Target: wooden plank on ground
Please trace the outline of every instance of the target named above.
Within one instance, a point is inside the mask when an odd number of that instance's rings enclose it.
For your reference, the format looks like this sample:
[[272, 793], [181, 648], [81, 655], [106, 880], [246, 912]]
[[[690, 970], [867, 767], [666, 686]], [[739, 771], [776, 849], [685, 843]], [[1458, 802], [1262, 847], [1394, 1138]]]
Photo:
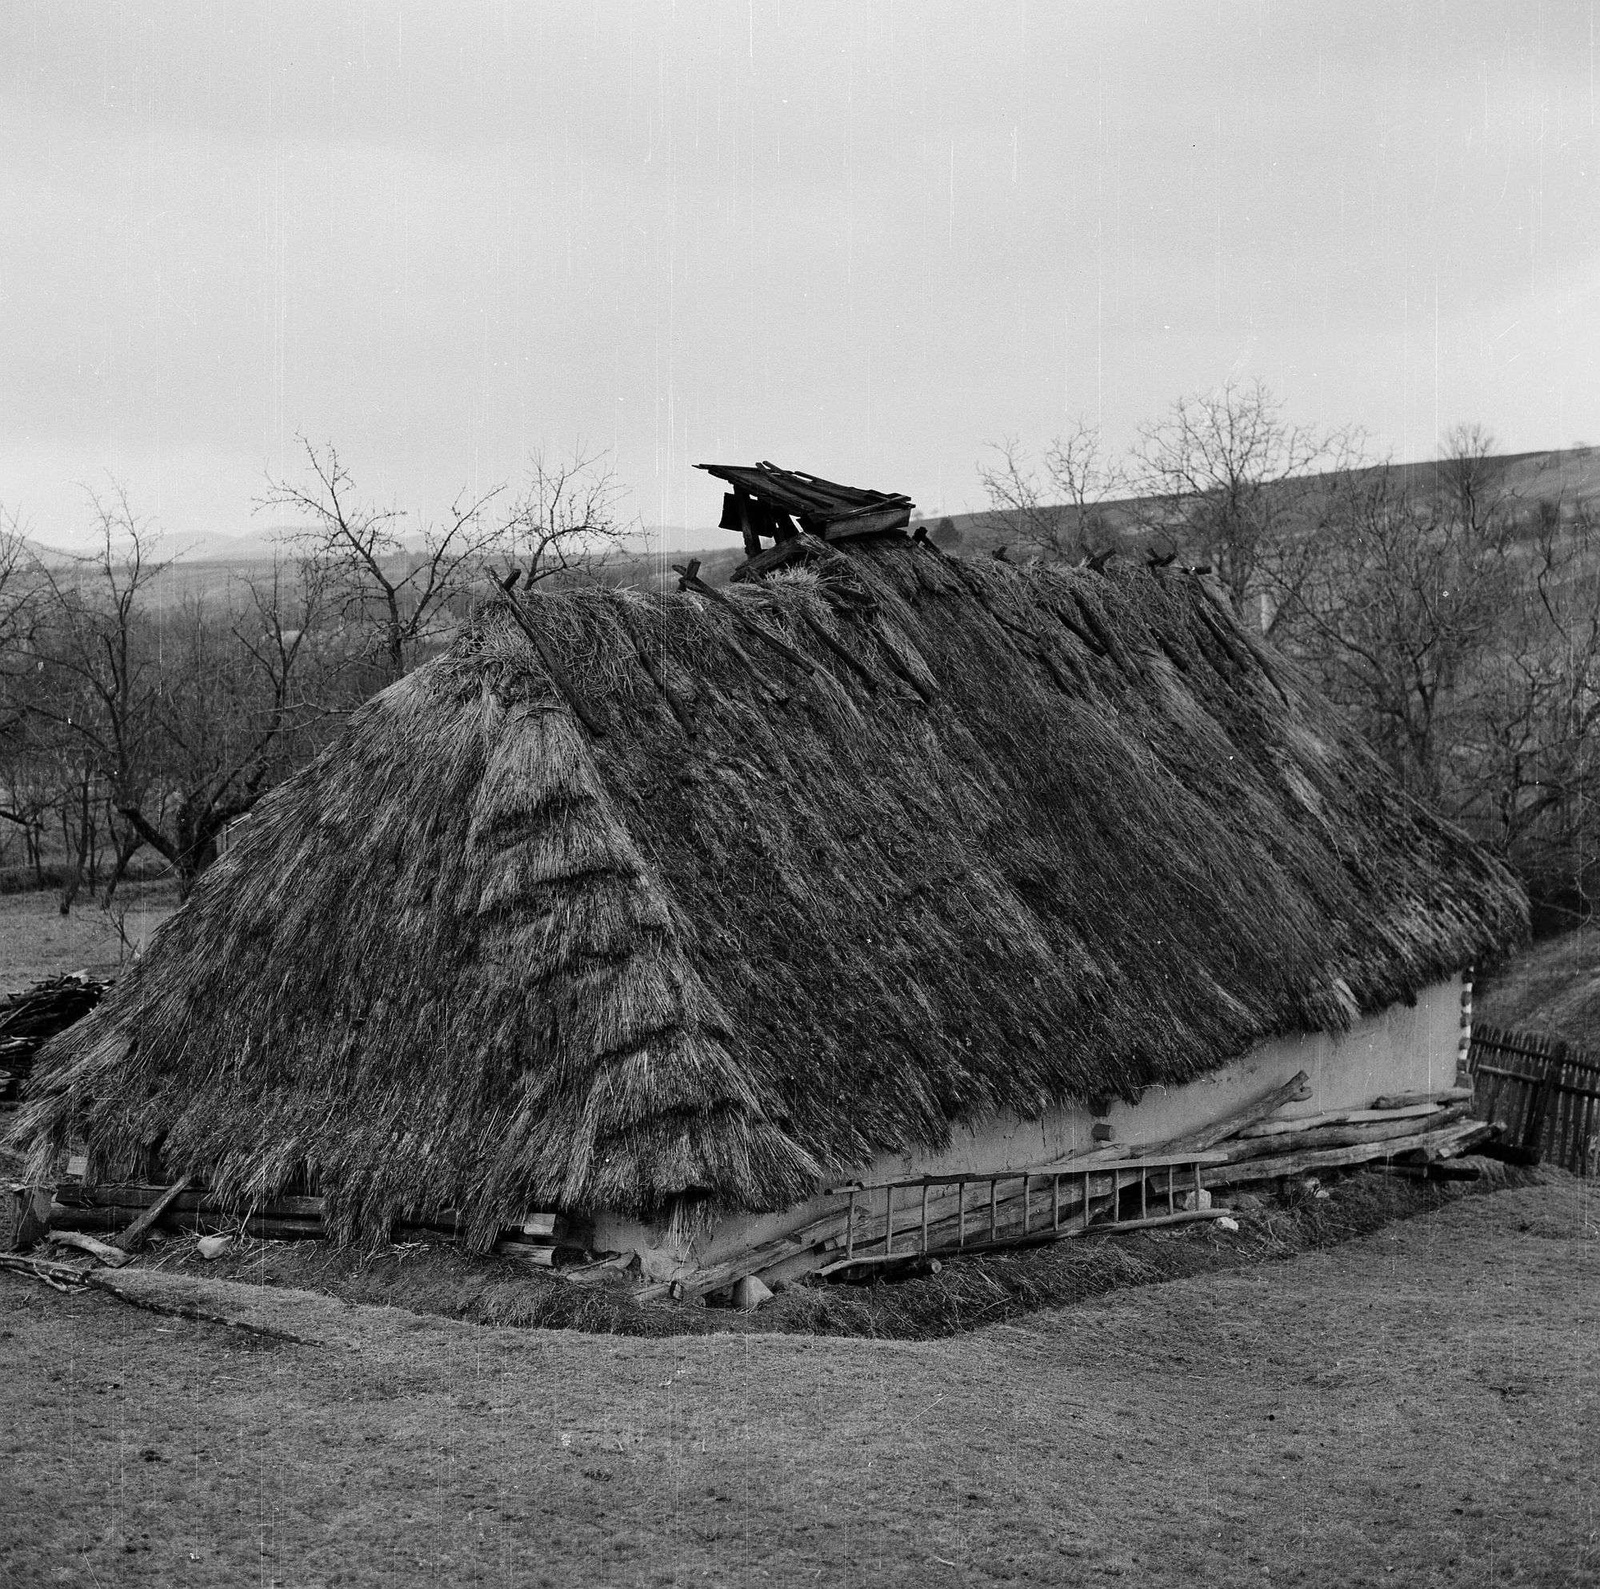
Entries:
[[28, 1255], [12, 1254], [0, 1254], [0, 1267], [54, 1281], [82, 1281], [92, 1266], [88, 1264], [57, 1262]]

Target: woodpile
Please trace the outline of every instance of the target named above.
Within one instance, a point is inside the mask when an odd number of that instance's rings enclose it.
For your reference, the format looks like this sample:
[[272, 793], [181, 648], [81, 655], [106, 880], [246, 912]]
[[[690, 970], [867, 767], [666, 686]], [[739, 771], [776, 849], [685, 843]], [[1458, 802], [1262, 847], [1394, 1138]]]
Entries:
[[110, 983], [102, 982], [82, 971], [41, 981], [25, 990], [0, 996], [0, 1110], [16, 1106], [23, 1085], [31, 1071], [34, 1054], [51, 1037], [70, 1026], [99, 1003]]

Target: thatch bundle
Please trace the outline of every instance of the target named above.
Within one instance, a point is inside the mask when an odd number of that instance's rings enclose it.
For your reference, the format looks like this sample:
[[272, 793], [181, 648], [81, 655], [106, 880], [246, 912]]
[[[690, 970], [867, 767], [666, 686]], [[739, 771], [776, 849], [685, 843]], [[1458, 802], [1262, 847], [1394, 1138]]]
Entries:
[[103, 1006], [45, 1050], [19, 1130], [40, 1157], [77, 1137], [107, 1166], [149, 1149], [243, 1201], [313, 1184], [345, 1237], [444, 1206], [461, 1209], [478, 1243], [523, 1209], [781, 1208], [878, 1151], [941, 1147], [955, 1122], [1190, 1080], [1278, 1033], [1343, 1027], [1486, 955], [1524, 931], [1525, 904], [1513, 878], [1457, 831], [1413, 803], [1298, 673], [1251, 637], [1199, 577], [1112, 565], [1104, 574], [964, 564], [902, 539], [822, 554], [821, 566], [709, 597], [586, 590], [489, 607], [458, 645], [364, 706], [325, 755], [275, 792]]

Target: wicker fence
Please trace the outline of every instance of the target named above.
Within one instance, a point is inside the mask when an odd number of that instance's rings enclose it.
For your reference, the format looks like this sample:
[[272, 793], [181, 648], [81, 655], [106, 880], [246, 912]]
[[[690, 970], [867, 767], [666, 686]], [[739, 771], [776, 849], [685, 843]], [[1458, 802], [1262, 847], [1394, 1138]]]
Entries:
[[1565, 1041], [1541, 1034], [1508, 1031], [1476, 1023], [1472, 1031], [1468, 1065], [1475, 1079], [1478, 1116], [1504, 1123], [1504, 1143], [1538, 1151], [1546, 1161], [1585, 1176], [1600, 1174], [1600, 1062]]

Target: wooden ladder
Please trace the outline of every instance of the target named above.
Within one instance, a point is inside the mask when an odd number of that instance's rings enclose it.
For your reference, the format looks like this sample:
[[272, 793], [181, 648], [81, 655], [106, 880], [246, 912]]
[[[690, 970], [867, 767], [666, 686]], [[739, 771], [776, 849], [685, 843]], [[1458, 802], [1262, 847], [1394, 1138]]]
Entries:
[[[821, 1273], [874, 1263], [891, 1263], [944, 1252], [980, 1252], [1078, 1237], [1086, 1233], [1156, 1227], [1210, 1216], [1197, 1208], [1178, 1210], [1179, 1191], [1201, 1192], [1203, 1167], [1228, 1161], [1225, 1152], [1191, 1152], [1182, 1154], [1075, 1163], [994, 1172], [928, 1176], [837, 1188], [847, 1199], [844, 1257], [822, 1268]], [[870, 1225], [882, 1218], [883, 1233], [857, 1239], [858, 1209], [865, 1205]], [[1123, 1194], [1138, 1185], [1139, 1216], [1123, 1218], [1120, 1211]], [[1036, 1182], [1047, 1182], [1049, 1202], [1035, 1221]], [[1001, 1233], [1001, 1212], [1007, 1225], [1016, 1223], [1014, 1205], [1020, 1201], [1020, 1230]], [[946, 1204], [954, 1188], [955, 1209], [930, 1209], [935, 1194]], [[1154, 1198], [1165, 1211], [1151, 1214], [1152, 1184]], [[1063, 1213], [1063, 1185], [1073, 1206]], [[912, 1244], [896, 1247], [896, 1237], [913, 1237]], [[969, 1202], [969, 1187], [980, 1188], [978, 1199]], [[1010, 1196], [1001, 1196], [1001, 1185], [1010, 1185]], [[881, 1216], [872, 1211], [881, 1195]], [[937, 1235], [938, 1225], [954, 1227]]]

